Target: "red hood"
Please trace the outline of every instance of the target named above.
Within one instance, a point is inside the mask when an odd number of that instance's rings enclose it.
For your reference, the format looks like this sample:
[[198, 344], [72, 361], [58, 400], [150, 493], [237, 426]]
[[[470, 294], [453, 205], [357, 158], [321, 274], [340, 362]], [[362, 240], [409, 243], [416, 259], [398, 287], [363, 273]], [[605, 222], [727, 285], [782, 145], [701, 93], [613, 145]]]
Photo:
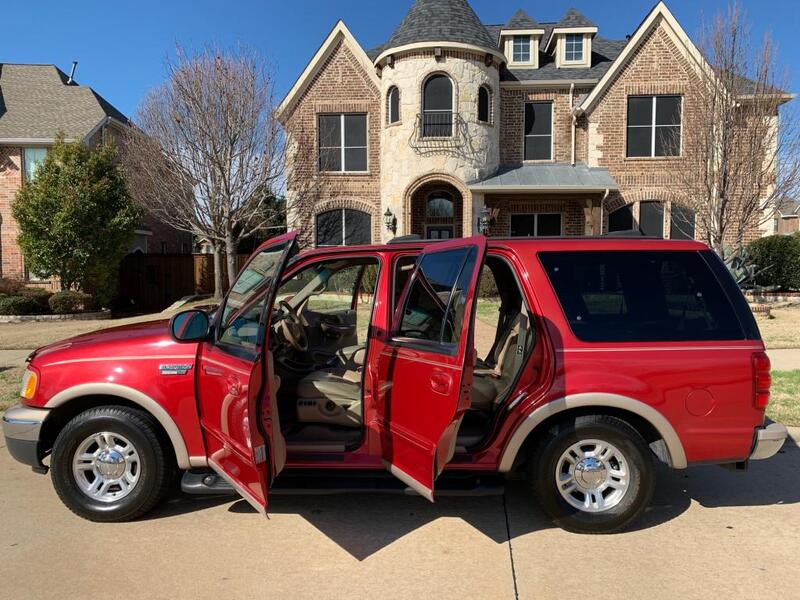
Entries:
[[80, 335], [44, 346], [35, 351], [33, 361], [37, 362], [46, 357], [48, 362], [52, 360], [63, 360], [67, 358], [89, 358], [115, 356], [123, 357], [130, 356], [146, 356], [154, 358], [176, 354], [193, 354], [196, 350], [196, 344], [177, 344], [168, 333], [168, 320], [158, 320], [119, 326]]

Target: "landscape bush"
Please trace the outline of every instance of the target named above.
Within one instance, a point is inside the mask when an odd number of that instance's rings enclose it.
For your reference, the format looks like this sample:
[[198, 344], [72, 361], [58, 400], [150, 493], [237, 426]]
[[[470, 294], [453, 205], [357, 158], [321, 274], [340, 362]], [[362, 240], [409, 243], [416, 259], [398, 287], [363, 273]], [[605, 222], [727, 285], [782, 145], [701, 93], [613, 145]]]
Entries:
[[80, 312], [91, 307], [92, 299], [90, 295], [82, 292], [71, 290], [65, 290], [53, 294], [49, 299], [49, 304], [51, 311], [55, 314], [68, 314]]
[[47, 311], [42, 309], [41, 305], [35, 298], [16, 295], [2, 295], [0, 298], [0, 315], [27, 315], [40, 314]]
[[53, 293], [43, 288], [33, 287], [23, 287], [13, 295], [34, 299], [37, 302], [44, 313], [50, 312], [49, 300]]
[[756, 267], [757, 274], [755, 278], [756, 285], [768, 287], [776, 287], [782, 290], [800, 290], [800, 232], [792, 235], [773, 235], [756, 240], [748, 246], [748, 252]]
[[7, 278], [0, 278], [0, 294], [7, 295], [13, 295], [15, 294], [24, 287], [24, 282], [20, 280]]

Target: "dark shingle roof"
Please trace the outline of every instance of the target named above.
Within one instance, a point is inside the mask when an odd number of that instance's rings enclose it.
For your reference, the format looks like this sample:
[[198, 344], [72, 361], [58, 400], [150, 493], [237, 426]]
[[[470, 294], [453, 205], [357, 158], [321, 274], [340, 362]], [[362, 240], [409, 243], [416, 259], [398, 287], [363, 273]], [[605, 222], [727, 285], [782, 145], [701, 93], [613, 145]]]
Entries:
[[538, 23], [527, 14], [524, 10], [520, 9], [513, 15], [505, 25], [504, 29], [533, 29], [539, 27]]
[[624, 40], [610, 40], [597, 36], [594, 40], [592, 46], [591, 66], [587, 68], [578, 68], [560, 69], [556, 68], [553, 56], [544, 52], [540, 52], [538, 69], [511, 69], [503, 68], [501, 75], [501, 81], [574, 80], [578, 79], [599, 80], [606, 72], [628, 42]]
[[490, 35], [466, 0], [417, 0], [400, 25], [395, 31], [385, 46], [386, 49], [422, 42], [456, 42], [489, 48], [496, 48], [497, 42]]
[[557, 28], [567, 28], [590, 27], [596, 27], [596, 25], [586, 17], [574, 8], [570, 8], [561, 20], [556, 25]]
[[53, 139], [58, 132], [63, 132], [67, 139], [82, 139], [106, 117], [111, 117], [122, 122], [127, 122], [127, 118], [119, 111], [89, 87], [67, 82], [69, 77], [54, 65], [33, 65], [0, 63], [0, 139]]

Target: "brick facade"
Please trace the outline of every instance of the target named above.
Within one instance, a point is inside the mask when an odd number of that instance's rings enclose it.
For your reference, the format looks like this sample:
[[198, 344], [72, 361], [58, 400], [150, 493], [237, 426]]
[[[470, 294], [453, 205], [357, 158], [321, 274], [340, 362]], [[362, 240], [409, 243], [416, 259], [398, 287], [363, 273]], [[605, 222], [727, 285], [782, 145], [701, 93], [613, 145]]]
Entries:
[[0, 146], [0, 265], [1, 269], [0, 276], [8, 278], [20, 279], [24, 278], [24, 269], [23, 258], [17, 242], [18, 226], [11, 213], [11, 206], [17, 191], [22, 186], [23, 174], [22, 147]]

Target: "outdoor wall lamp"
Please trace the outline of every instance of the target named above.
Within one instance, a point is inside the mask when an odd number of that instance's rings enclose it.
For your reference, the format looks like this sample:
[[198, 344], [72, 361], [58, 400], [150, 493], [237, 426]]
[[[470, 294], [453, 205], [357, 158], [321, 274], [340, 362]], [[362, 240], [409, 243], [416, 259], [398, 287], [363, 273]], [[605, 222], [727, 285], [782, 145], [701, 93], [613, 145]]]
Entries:
[[395, 234], [397, 229], [397, 220], [395, 216], [388, 207], [383, 216], [383, 220], [386, 227], [392, 234]]
[[488, 207], [484, 206], [481, 211], [480, 215], [478, 219], [478, 227], [479, 233], [483, 235], [487, 235], [489, 231], [492, 224], [492, 214]]

